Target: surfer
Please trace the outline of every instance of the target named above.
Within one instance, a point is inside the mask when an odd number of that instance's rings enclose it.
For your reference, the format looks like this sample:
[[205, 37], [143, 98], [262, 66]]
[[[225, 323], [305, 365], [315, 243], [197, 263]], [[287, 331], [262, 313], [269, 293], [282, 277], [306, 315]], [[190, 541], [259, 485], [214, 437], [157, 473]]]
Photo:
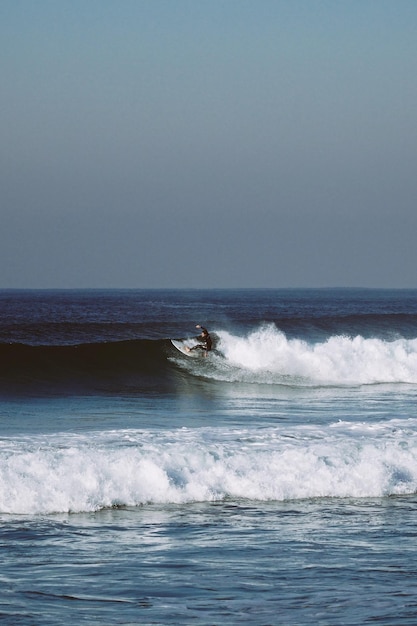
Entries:
[[209, 333], [207, 329], [198, 324], [195, 328], [201, 329], [201, 334], [196, 338], [200, 342], [188, 350], [190, 351], [197, 350], [201, 350], [205, 351], [205, 357], [212, 348], [212, 340]]

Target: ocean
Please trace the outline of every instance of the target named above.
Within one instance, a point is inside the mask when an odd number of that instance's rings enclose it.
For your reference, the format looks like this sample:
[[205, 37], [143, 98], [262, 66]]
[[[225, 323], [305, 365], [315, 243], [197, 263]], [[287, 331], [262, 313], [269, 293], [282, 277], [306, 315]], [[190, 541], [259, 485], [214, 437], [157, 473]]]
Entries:
[[[340, 289], [233, 290], [0, 290], [0, 622], [9, 625], [124, 624], [389, 625], [417, 624], [417, 290]], [[208, 327], [215, 346], [207, 357], [191, 358], [178, 352], [169, 339], [190, 339], [197, 335], [196, 323]]]

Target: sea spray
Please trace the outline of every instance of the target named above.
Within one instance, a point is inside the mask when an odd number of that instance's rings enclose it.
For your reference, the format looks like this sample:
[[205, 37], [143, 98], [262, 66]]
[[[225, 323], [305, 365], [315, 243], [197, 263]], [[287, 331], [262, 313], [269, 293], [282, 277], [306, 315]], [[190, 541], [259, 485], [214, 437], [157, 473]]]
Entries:
[[[408, 339], [400, 338], [390, 341], [375, 338], [353, 337], [340, 335], [332, 336], [324, 342], [314, 343], [299, 339], [290, 339], [271, 323], [252, 331], [245, 336], [237, 336], [225, 331], [218, 331], [219, 341], [218, 349], [224, 360], [218, 359], [216, 363], [219, 375], [222, 380], [261, 383], [287, 383], [290, 376], [294, 384], [347, 385], [360, 385], [380, 383], [417, 383], [417, 339]], [[213, 368], [208, 374], [215, 378], [217, 369]]]

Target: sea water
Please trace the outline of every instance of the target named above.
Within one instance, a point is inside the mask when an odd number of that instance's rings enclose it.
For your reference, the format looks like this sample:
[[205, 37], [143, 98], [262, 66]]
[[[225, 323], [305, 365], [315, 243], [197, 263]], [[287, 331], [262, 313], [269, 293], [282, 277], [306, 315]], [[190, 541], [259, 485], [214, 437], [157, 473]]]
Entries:
[[[152, 290], [98, 291], [0, 291], [0, 531], [1, 553], [0, 622], [7, 624], [294, 624], [347, 625], [372, 623], [413, 626], [417, 620], [417, 410], [417, 292], [409, 290]], [[169, 338], [185, 339], [197, 335], [196, 323], [209, 327], [216, 348], [206, 357], [189, 359], [174, 348]]]

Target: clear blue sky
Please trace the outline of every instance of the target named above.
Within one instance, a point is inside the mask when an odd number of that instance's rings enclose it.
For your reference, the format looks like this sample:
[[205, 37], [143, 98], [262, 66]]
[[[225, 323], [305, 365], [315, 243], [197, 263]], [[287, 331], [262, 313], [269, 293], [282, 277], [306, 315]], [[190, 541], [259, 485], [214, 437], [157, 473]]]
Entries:
[[417, 287], [417, 0], [0, 0], [0, 63], [2, 91], [0, 113], [0, 287], [273, 287], [326, 286]]

